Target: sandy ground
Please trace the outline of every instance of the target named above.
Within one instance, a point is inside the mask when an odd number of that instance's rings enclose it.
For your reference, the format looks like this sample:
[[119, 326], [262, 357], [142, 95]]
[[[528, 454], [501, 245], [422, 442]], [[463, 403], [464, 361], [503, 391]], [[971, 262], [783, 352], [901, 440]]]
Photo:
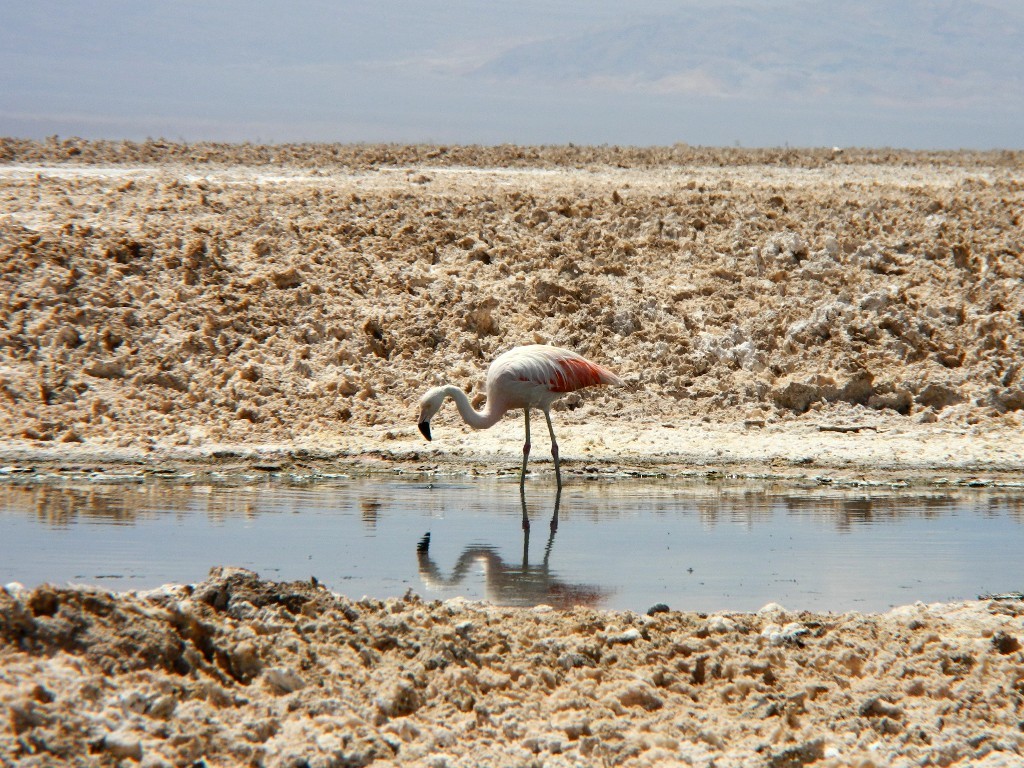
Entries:
[[[19, 469], [128, 465], [154, 471], [222, 462], [414, 471], [506, 472], [518, 467], [523, 426], [511, 416], [488, 432], [472, 433], [450, 407], [437, 416], [429, 445], [415, 431], [416, 401], [426, 387], [451, 380], [480, 402], [487, 362], [509, 346], [540, 341], [570, 347], [619, 372], [627, 387], [570, 395], [554, 414], [568, 477], [589, 472], [729, 472], [858, 481], [1020, 484], [1024, 479], [1024, 280], [1024, 157], [1019, 153], [931, 153], [673, 148], [304, 146], [277, 147], [0, 140], [0, 456], [5, 476]], [[755, 615], [633, 614], [505, 609], [460, 603], [355, 603], [311, 585], [267, 583], [248, 573], [215, 573], [203, 584], [140, 595], [51, 587], [0, 592], [0, 760], [15, 764], [282, 765], [1024, 765], [1024, 628], [1019, 600], [911, 607], [880, 615], [793, 615], [775, 607]], [[533, 469], [550, 472], [541, 444]]]

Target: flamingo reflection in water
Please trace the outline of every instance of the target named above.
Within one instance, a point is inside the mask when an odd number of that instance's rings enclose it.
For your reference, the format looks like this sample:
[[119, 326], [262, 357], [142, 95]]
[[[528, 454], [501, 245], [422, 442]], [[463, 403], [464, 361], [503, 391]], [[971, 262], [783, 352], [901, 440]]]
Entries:
[[484, 568], [486, 598], [498, 605], [529, 607], [544, 604], [560, 609], [580, 605], [593, 607], [599, 605], [609, 593], [600, 587], [583, 584], [569, 584], [557, 579], [550, 569], [550, 558], [556, 532], [561, 493], [560, 487], [556, 494], [549, 535], [541, 564], [531, 565], [529, 561], [529, 545], [530, 531], [525, 496], [522, 490], [520, 495], [523, 515], [523, 547], [522, 561], [519, 565], [505, 562], [493, 546], [473, 545], [466, 548], [459, 557], [450, 575], [446, 578], [430, 556], [430, 532], [426, 533], [416, 547], [420, 578], [429, 589], [450, 588], [463, 582], [474, 565], [482, 564]]

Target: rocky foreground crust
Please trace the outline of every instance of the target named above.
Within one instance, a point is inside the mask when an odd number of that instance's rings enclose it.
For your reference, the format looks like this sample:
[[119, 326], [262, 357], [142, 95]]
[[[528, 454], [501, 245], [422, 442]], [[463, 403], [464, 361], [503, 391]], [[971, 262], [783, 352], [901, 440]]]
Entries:
[[414, 595], [383, 602], [342, 598], [313, 583], [271, 583], [248, 571], [215, 569], [205, 583], [118, 596], [97, 589], [41, 587], [31, 591], [0, 590], [0, 756], [18, 766], [81, 765], [259, 765], [282, 766], [444, 765], [547, 766], [676, 764], [785, 767], [798, 766], [1020, 765], [1024, 748], [1024, 605], [1018, 601], [906, 607], [881, 615], [794, 615], [773, 604], [756, 614], [615, 613], [590, 610], [504, 609], [458, 601], [426, 603]]

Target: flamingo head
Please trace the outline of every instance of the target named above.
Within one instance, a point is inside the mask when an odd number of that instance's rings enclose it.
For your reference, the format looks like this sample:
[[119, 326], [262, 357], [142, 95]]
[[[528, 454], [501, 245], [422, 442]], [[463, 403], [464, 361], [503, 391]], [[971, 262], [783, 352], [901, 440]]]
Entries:
[[447, 395], [446, 390], [442, 387], [435, 387], [424, 394], [419, 403], [420, 409], [418, 423], [419, 430], [428, 441], [432, 440], [430, 429], [430, 420], [442, 405]]

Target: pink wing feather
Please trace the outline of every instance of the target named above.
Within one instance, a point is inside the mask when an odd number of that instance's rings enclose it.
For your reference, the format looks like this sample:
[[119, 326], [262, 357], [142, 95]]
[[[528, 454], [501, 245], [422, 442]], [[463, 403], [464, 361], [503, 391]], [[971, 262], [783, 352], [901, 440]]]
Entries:
[[579, 356], [574, 355], [560, 357], [554, 360], [556, 367], [548, 384], [552, 392], [565, 393], [574, 391], [585, 387], [606, 384], [613, 385], [622, 383], [620, 379], [610, 371]]

